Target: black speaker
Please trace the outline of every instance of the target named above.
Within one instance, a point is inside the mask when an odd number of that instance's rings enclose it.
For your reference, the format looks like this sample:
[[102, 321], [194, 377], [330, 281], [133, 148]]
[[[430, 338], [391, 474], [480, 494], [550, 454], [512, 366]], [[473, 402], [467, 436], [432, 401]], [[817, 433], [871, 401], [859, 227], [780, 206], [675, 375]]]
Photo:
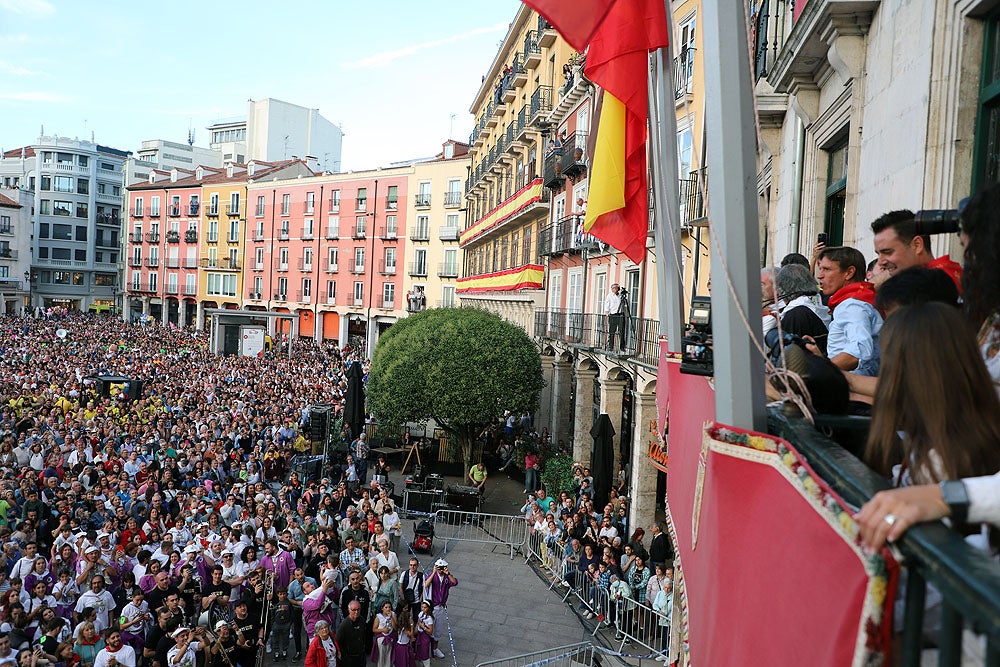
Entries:
[[308, 430], [310, 435], [310, 439], [315, 442], [321, 442], [325, 440], [328, 433], [332, 406], [325, 404], [318, 404], [311, 407], [308, 426]]
[[404, 491], [404, 509], [408, 512], [415, 512], [431, 513], [434, 504], [439, 503], [443, 495], [440, 491], [414, 491], [408, 489]]

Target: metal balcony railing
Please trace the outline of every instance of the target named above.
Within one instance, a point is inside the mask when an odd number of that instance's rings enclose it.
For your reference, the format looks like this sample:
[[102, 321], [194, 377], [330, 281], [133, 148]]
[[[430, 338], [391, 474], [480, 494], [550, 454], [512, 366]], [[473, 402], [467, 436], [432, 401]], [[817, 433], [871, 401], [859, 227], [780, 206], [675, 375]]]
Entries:
[[134, 267], [141, 267], [143, 263], [142, 257], [133, 256], [129, 260], [129, 266]]
[[[906, 569], [906, 592], [901, 616], [903, 620], [901, 650], [898, 663], [907, 666], [930, 663], [922, 658], [925, 649], [924, 618], [929, 586], [933, 586], [940, 602], [940, 618], [935, 621], [937, 653], [937, 665], [973, 664], [962, 659], [963, 647], [985, 649], [985, 661], [974, 664], [995, 665], [1000, 661], [1000, 564], [988, 554], [967, 543], [959, 532], [950, 529], [940, 522], [912, 525], [894, 545], [901, 552]], [[865, 443], [870, 422], [868, 418], [841, 416], [817, 415], [815, 427], [800, 419], [788, 418], [775, 409], [768, 414], [768, 431], [792, 443], [814, 471], [850, 506], [860, 507], [877, 492], [890, 487], [890, 482], [867, 467], [851, 453], [852, 442]], [[987, 641], [985, 647], [971, 636], [963, 640], [963, 629], [984, 635]], [[816, 430], [833, 431], [845, 447]]]
[[409, 275], [414, 277], [427, 276], [427, 269], [426, 262], [411, 262], [409, 265]]
[[299, 259], [297, 262], [297, 267], [299, 271], [304, 272], [309, 272], [313, 270], [314, 265], [313, 260], [306, 261], [305, 259]]
[[305, 226], [302, 230], [302, 234], [301, 238], [304, 240], [314, 240], [314, 231], [312, 226]]
[[560, 341], [613, 356], [627, 356], [644, 365], [655, 368], [659, 360], [659, 321], [646, 318], [631, 317], [625, 319], [624, 336], [611, 335], [608, 317], [602, 314], [576, 312], [565, 309], [538, 309], [535, 313], [535, 337]]
[[550, 112], [552, 108], [552, 86], [539, 86], [533, 93], [530, 99], [529, 107], [528, 120], [529, 124], [534, 123], [536, 119]]
[[168, 231], [166, 234], [166, 239], [167, 243], [179, 243], [180, 239], [180, 235], [178, 231]]
[[441, 227], [439, 230], [439, 240], [444, 241], [458, 241], [460, 236], [460, 231], [458, 227]]
[[367, 198], [356, 198], [356, 206], [355, 210], [358, 212], [365, 212], [367, 208]]
[[429, 232], [427, 226], [419, 226], [414, 228], [411, 232], [409, 237], [411, 241], [429, 241]]
[[160, 237], [158, 232], [148, 232], [145, 236], [147, 242], [155, 244], [159, 242]]
[[338, 272], [338, 262], [330, 262], [328, 258], [324, 263], [323, 268], [324, 272], [330, 273], [334, 273]]
[[393, 241], [398, 239], [398, 235], [396, 226], [389, 227], [385, 226], [379, 228], [378, 234], [378, 238], [382, 240], [389, 241]]
[[439, 264], [439, 267], [437, 272], [437, 276], [443, 278], [458, 278], [458, 267], [456, 263], [443, 262]]
[[414, 195], [415, 199], [415, 207], [419, 209], [424, 208], [429, 208], [431, 205], [431, 193], [419, 193]]
[[193, 203], [188, 206], [188, 216], [195, 216], [199, 215], [200, 209], [200, 205], [197, 203]]
[[152, 208], [149, 211], [149, 216], [158, 218], [161, 214], [160, 210], [158, 207], [154, 208], [150, 207]]
[[793, 25], [793, 9], [794, 3], [790, 0], [762, 0], [755, 19], [754, 71], [755, 81], [768, 76], [771, 69], [785, 43]]
[[394, 211], [398, 210], [398, 197], [392, 196], [387, 195], [386, 200], [386, 211]]
[[462, 199], [462, 193], [459, 191], [448, 191], [444, 193], [444, 207], [456, 207], [461, 205]]
[[562, 142], [560, 163], [563, 176], [574, 178], [586, 172], [587, 167], [586, 163], [587, 157], [586, 153], [588, 136], [586, 132], [578, 131], [570, 135]]
[[354, 259], [350, 259], [348, 263], [348, 272], [355, 274], [363, 274], [365, 270], [365, 264], [363, 261], [361, 263]]
[[231, 204], [226, 206], [226, 211], [227, 215], [231, 217], [235, 217], [240, 215], [240, 204], [235, 205], [235, 206]]
[[218, 205], [210, 205], [207, 209], [206, 213], [208, 216], [217, 217], [219, 214], [219, 210]]
[[177, 284], [172, 284], [168, 283], [165, 288], [165, 294], [172, 295], [177, 295], [179, 289]]
[[328, 226], [325, 233], [325, 240], [334, 240], [339, 238], [339, 226]]
[[673, 75], [674, 75], [675, 99], [680, 100], [685, 96], [693, 92], [694, 66], [695, 49], [686, 46], [674, 60], [673, 66], [674, 70]]
[[193, 243], [197, 242], [198, 238], [197, 231], [189, 230], [185, 232], [184, 238], [186, 243]]
[[181, 208], [178, 204], [178, 206], [170, 206], [168, 209], [168, 217], [179, 217], [181, 214]]
[[680, 179], [679, 186], [680, 219], [682, 226], [689, 226], [705, 220], [708, 215], [708, 209], [706, 197], [708, 192], [707, 173], [707, 166], [699, 170], [691, 172], [688, 179]]

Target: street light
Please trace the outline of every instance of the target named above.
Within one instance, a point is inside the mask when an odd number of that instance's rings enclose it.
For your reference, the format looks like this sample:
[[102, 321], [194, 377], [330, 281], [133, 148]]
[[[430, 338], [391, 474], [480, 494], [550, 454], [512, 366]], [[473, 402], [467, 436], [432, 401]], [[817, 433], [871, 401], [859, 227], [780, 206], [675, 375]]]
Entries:
[[31, 281], [32, 275], [30, 270], [25, 270], [24, 275], [24, 280], [27, 286], [28, 294], [27, 305], [28, 310], [30, 315], [31, 307]]

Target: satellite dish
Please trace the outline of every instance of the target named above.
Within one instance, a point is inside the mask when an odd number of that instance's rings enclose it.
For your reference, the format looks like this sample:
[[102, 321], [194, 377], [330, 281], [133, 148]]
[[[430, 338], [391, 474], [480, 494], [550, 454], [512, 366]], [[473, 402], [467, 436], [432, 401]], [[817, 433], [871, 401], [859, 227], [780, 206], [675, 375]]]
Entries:
[[61, 328], [56, 331], [56, 334], [57, 338], [61, 339], [65, 339], [68, 334], [68, 333], [67, 329]]

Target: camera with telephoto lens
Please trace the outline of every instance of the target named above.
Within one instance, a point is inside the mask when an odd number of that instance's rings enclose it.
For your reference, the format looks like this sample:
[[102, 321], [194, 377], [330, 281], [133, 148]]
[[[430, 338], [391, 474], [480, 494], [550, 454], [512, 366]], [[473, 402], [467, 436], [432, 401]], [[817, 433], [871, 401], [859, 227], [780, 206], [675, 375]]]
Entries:
[[918, 236], [956, 233], [960, 231], [960, 216], [970, 198], [966, 197], [960, 200], [957, 209], [929, 209], [916, 212], [914, 218], [915, 226], [914, 233]]

